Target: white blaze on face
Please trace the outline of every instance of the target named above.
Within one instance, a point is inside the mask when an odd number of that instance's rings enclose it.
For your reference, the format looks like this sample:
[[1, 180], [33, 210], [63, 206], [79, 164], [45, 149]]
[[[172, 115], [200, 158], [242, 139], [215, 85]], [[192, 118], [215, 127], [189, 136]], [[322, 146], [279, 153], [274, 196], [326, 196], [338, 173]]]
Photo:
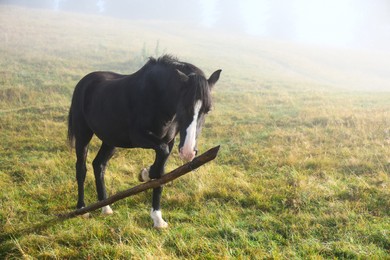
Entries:
[[194, 114], [193, 119], [191, 123], [186, 130], [186, 134], [185, 141], [183, 146], [180, 150], [180, 157], [185, 160], [190, 161], [195, 157], [195, 151], [196, 140], [197, 122], [198, 116], [202, 105], [202, 101], [198, 99], [195, 103], [194, 110]]

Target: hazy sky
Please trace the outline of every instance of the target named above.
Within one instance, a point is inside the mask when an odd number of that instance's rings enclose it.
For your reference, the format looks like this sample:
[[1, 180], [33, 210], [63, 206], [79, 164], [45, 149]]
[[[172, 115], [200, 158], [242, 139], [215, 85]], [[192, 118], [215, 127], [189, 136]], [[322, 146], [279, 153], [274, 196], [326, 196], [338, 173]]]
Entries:
[[266, 38], [293, 41], [308, 44], [319, 44], [328, 46], [379, 49], [390, 50], [390, 0], [188, 0], [184, 1], [178, 0], [151, 0], [147, 1], [137, 0], [0, 0], [0, 3], [29, 5], [28, 6], [49, 8], [55, 10], [75, 11], [107, 15], [130, 19], [165, 19], [187, 21], [219, 30], [231, 31], [237, 33], [245, 33], [255, 36]]
[[[263, 37], [276, 38], [306, 43], [321, 44], [342, 47], [356, 47], [390, 49], [390, 0], [374, 0], [370, 1], [364, 0], [243, 0], [238, 2], [238, 11], [242, 18], [245, 32], [249, 34]], [[203, 14], [202, 24], [209, 27], [213, 27], [223, 13], [224, 7], [221, 11], [221, 1], [215, 0], [200, 0], [201, 4], [204, 9]], [[236, 17], [231, 17], [231, 19], [239, 19]]]

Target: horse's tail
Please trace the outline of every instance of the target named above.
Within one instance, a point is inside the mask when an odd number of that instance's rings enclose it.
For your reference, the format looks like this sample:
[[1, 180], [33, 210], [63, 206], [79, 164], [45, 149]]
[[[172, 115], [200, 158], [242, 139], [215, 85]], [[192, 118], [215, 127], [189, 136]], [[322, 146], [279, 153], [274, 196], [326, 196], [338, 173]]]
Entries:
[[75, 143], [75, 136], [73, 126], [72, 109], [72, 105], [69, 111], [68, 120], [68, 137], [67, 135], [69, 145], [72, 147], [74, 147]]

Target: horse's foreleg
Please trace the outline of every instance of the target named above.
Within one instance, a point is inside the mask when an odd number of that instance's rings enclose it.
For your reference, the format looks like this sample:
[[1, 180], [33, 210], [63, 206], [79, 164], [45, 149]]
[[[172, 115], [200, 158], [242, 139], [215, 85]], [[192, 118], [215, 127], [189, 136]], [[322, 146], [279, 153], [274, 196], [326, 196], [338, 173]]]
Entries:
[[[159, 149], [156, 149], [156, 158], [154, 164], [150, 167], [149, 174], [149, 179], [156, 179], [160, 178], [164, 174], [164, 170], [166, 162], [169, 156], [173, 146], [173, 141], [167, 145], [165, 144], [159, 146]], [[161, 211], [160, 206], [161, 197], [163, 188], [161, 186], [153, 189], [152, 203], [151, 216], [154, 222], [154, 228], [165, 228], [169, 225], [163, 220]]]
[[160, 178], [164, 173], [164, 170], [165, 164], [171, 152], [173, 147], [174, 141], [172, 141], [168, 144], [162, 144], [155, 148], [154, 149], [156, 153], [156, 157], [154, 162], [151, 166], [147, 168], [143, 168], [139, 174], [138, 179], [139, 177], [139, 181], [144, 182], [154, 179]]
[[[108, 161], [113, 155], [115, 151], [115, 147], [110, 146], [104, 143], [102, 143], [102, 145], [97, 155], [92, 164], [93, 164], [94, 173], [95, 177], [95, 182], [98, 195], [98, 201], [103, 200], [107, 198], [107, 195], [105, 186], [104, 177], [106, 166]], [[113, 213], [112, 209], [108, 205], [102, 208], [102, 213], [108, 215]]]

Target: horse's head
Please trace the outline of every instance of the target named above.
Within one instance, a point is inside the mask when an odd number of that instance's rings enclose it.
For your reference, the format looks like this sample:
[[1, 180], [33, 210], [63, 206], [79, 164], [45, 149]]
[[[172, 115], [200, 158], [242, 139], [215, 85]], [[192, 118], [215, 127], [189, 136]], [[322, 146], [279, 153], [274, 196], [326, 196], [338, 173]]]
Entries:
[[212, 103], [210, 91], [218, 80], [221, 72], [221, 70], [217, 70], [207, 79], [202, 75], [194, 73], [187, 75], [179, 71], [178, 72], [182, 82], [182, 91], [177, 113], [179, 125], [180, 137], [179, 151], [180, 157], [184, 160], [189, 161], [193, 160], [197, 152], [197, 139], [204, 123], [206, 114], [210, 111]]

